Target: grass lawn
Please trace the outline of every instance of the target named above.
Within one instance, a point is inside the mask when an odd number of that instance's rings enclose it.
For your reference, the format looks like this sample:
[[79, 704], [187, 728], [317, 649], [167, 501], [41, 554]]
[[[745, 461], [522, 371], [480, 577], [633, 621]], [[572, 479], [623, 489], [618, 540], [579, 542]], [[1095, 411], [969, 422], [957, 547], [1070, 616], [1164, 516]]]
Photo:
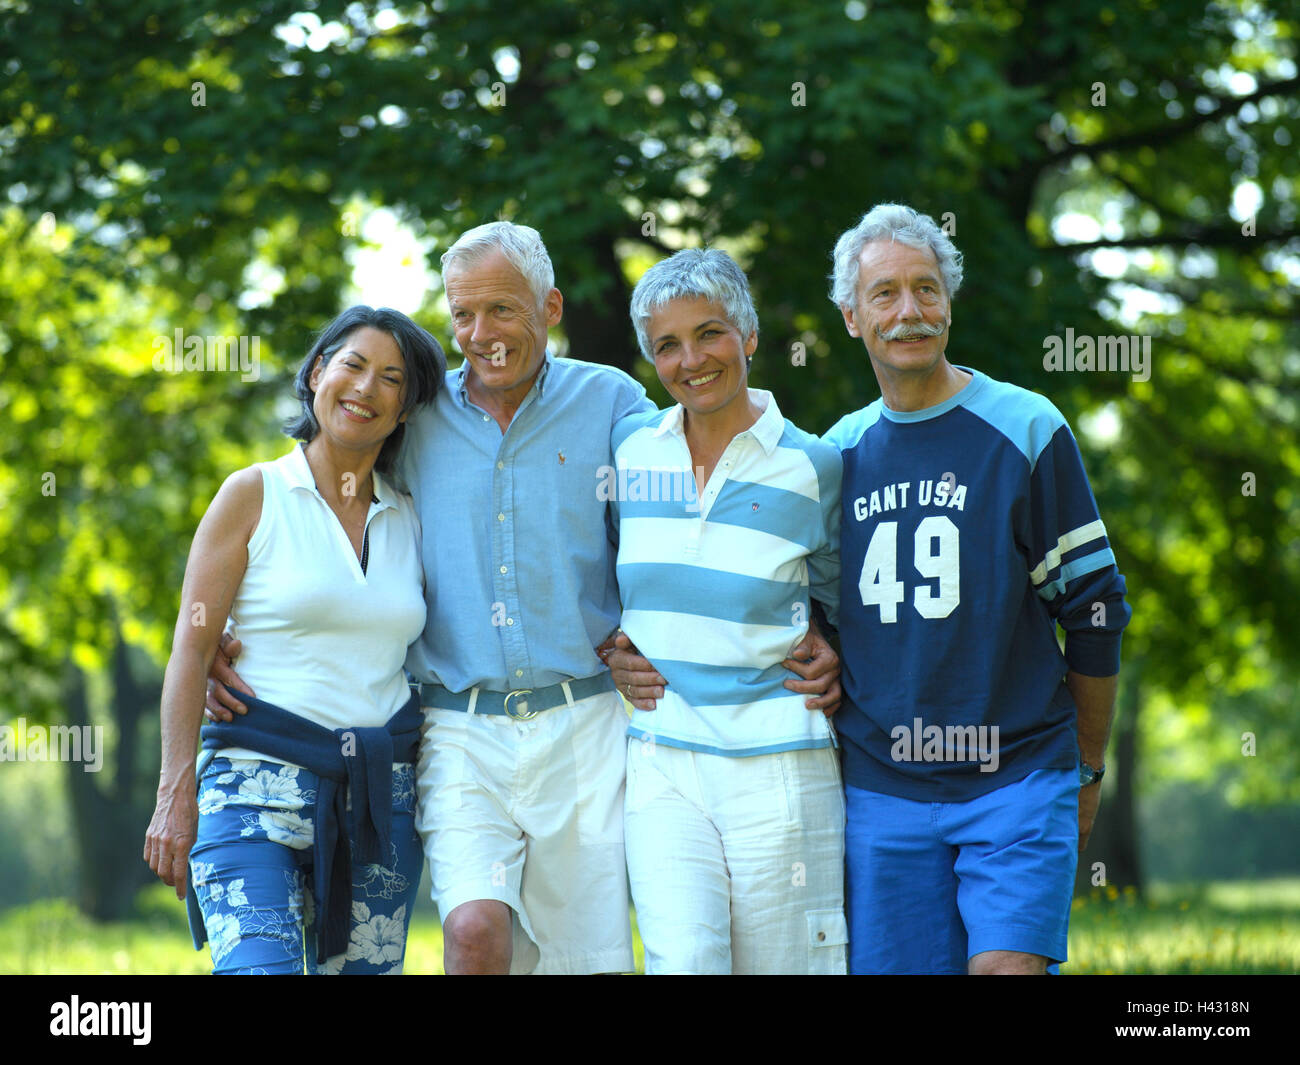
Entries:
[[1112, 889], [1095, 889], [1092, 897], [1074, 899], [1070, 927], [1070, 961], [1061, 967], [1062, 974], [1199, 974], [1203, 973], [1276, 974], [1300, 972], [1300, 878], [1255, 881], [1235, 881], [1193, 885], [1154, 885], [1144, 901]]
[[[1071, 919], [1070, 961], [1061, 968], [1064, 974], [1133, 973], [1293, 973], [1300, 971], [1300, 878], [1251, 882], [1221, 882], [1199, 885], [1156, 885], [1144, 901], [1109, 889], [1075, 901]], [[86, 919], [66, 900], [46, 900], [0, 912], [0, 974], [206, 973], [210, 966], [208, 954], [192, 950], [182, 907], [165, 884], [141, 892], [135, 920], [100, 925]], [[442, 973], [442, 937], [437, 918], [419, 908], [412, 921], [405, 965], [407, 973]], [[643, 970], [642, 947], [633, 927], [638, 971]]]

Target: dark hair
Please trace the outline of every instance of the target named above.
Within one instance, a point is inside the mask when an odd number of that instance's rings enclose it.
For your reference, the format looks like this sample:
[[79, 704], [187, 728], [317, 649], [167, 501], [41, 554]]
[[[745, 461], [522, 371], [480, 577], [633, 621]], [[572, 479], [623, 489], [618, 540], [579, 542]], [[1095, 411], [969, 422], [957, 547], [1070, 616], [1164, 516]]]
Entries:
[[[390, 308], [374, 308], [357, 304], [343, 312], [320, 332], [295, 376], [294, 393], [302, 402], [302, 414], [284, 424], [284, 432], [294, 439], [309, 442], [321, 431], [313, 410], [315, 393], [310, 384], [312, 370], [318, 358], [323, 368], [345, 344], [350, 335], [360, 328], [370, 327], [390, 335], [400, 350], [405, 362], [403, 414], [407, 414], [417, 406], [431, 402], [445, 381], [446, 361], [442, 348], [434, 337], [404, 314]], [[405, 424], [400, 422], [382, 445], [375, 467], [381, 475], [391, 476], [404, 434]]]

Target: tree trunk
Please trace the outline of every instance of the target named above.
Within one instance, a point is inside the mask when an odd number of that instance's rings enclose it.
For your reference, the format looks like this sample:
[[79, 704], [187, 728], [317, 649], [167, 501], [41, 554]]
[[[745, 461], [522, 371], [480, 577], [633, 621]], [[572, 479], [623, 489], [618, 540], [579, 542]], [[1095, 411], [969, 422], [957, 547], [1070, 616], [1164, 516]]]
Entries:
[[[119, 920], [129, 917], [137, 890], [154, 879], [142, 856], [144, 835], [150, 815], [138, 797], [138, 737], [140, 717], [154, 692], [153, 686], [140, 687], [130, 671], [127, 648], [119, 633], [112, 664], [113, 694], [112, 707], [118, 742], [107, 781], [100, 772], [88, 772], [84, 762], [66, 763], [68, 790], [79, 859], [78, 907], [89, 916], [100, 921]], [[92, 728], [87, 702], [85, 680], [81, 670], [69, 661], [65, 666], [63, 699], [69, 725], [78, 728]]]
[[[638, 355], [638, 351], [628, 315], [629, 296], [615, 251], [614, 238], [606, 233], [594, 233], [584, 241], [587, 254], [595, 260], [596, 268], [591, 277], [600, 279], [601, 290], [582, 299], [566, 299], [563, 317], [565, 333], [569, 341], [569, 357], [611, 365], [630, 373]], [[564, 292], [564, 276], [558, 276], [560, 267], [557, 263], [557, 286]]]

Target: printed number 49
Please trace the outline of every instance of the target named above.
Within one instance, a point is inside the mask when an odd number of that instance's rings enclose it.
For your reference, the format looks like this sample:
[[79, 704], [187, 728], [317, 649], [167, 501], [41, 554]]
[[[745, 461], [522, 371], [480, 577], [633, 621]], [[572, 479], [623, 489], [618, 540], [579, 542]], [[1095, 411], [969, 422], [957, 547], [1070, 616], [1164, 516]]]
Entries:
[[[929, 585], [918, 585], [913, 591], [913, 605], [922, 617], [933, 619], [948, 617], [960, 602], [959, 530], [947, 516], [928, 516], [919, 523], [914, 534], [914, 567], [923, 578], [938, 579], [938, 593], [934, 592]], [[905, 598], [905, 586], [897, 577], [897, 522], [882, 522], [875, 529], [867, 549], [859, 581], [860, 595], [865, 606], [879, 605], [882, 623], [897, 623], [897, 605]], [[937, 539], [937, 551], [932, 548]]]

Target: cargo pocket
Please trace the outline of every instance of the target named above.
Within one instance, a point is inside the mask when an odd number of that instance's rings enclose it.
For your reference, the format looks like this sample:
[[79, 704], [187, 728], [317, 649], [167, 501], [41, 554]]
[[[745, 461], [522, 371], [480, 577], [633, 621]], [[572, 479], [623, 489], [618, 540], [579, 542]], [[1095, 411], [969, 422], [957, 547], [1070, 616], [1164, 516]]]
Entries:
[[838, 909], [807, 911], [809, 958], [809, 973], [815, 975], [843, 975], [846, 971], [846, 949], [848, 937], [847, 924], [843, 910]]

